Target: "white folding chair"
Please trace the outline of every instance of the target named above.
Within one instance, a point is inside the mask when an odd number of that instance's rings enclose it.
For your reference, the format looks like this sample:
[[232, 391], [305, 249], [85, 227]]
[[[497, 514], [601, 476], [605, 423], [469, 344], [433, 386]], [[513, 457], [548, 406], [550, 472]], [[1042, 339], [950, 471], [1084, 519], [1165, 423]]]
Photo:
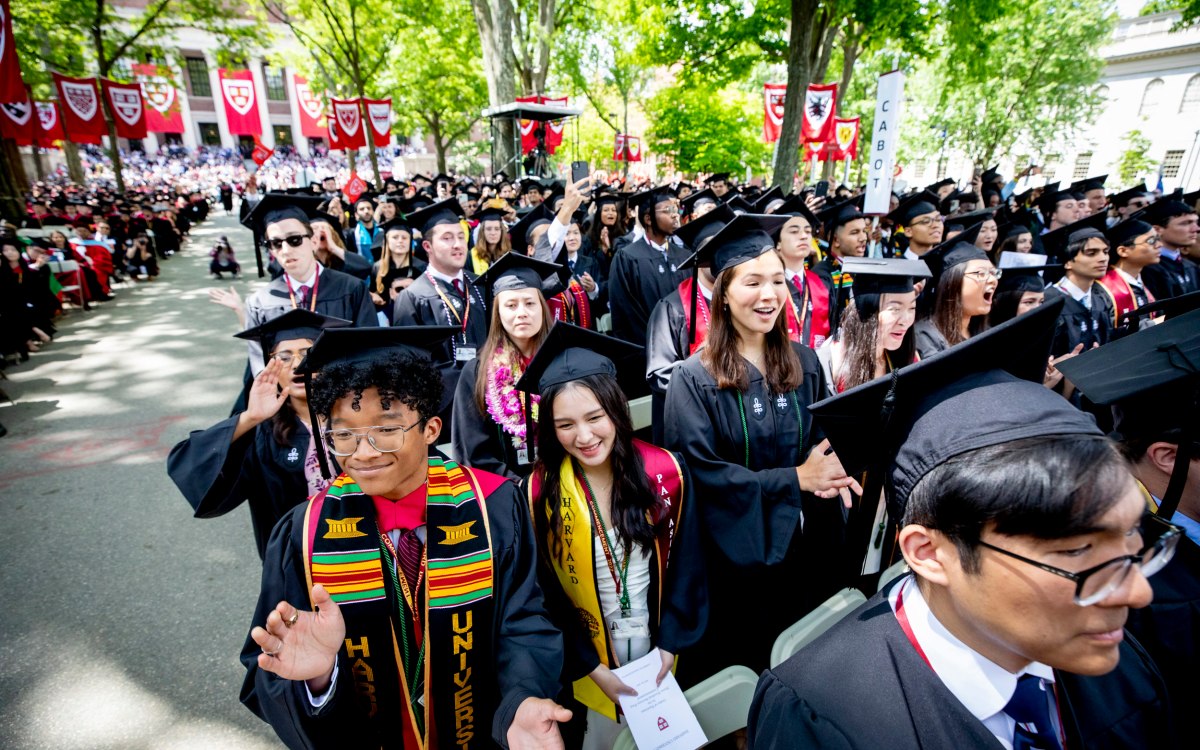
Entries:
[[612, 325], [611, 313], [606, 313], [600, 317], [597, 322], [597, 328], [600, 333], [608, 334], [611, 333]]
[[859, 605], [866, 601], [866, 597], [858, 589], [843, 589], [780, 634], [773, 645], [769, 664], [773, 668], [785, 661], [832, 627]]
[[63, 261], [49, 261], [47, 265], [53, 274], [74, 274], [75, 284], [61, 285], [61, 291], [68, 295], [74, 294], [79, 298], [78, 306], [82, 309], [87, 310], [83, 273], [78, 262], [71, 260]]
[[628, 402], [633, 428], [635, 431], [650, 427], [652, 423], [652, 399], [650, 395], [633, 399]]
[[[749, 710], [758, 681], [758, 675], [746, 667], [735, 665], [725, 669], [684, 692], [685, 697], [707, 738], [711, 742], [747, 726]], [[625, 728], [614, 743], [614, 750], [636, 750], [637, 746], [630, 730]]]
[[878, 584], [877, 591], [881, 591], [894, 580], [899, 577], [908, 573], [909, 571], [906, 560], [902, 559], [891, 566], [881, 574]]

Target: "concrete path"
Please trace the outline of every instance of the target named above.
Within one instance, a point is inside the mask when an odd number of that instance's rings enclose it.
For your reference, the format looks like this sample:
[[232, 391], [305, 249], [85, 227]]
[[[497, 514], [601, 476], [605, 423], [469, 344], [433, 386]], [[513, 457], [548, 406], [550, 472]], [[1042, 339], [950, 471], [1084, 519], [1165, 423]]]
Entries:
[[250, 234], [218, 208], [196, 229], [183, 253], [163, 262], [158, 280], [121, 286], [116, 299], [88, 313], [73, 311], [60, 323], [56, 341], [22, 365], [9, 367], [0, 385], [16, 403], [0, 405], [0, 420], [10, 431], [0, 442], [0, 566], [4, 596], [0, 610], [0, 747], [60, 749], [225, 748], [233, 750], [279, 747], [272, 731], [237, 701], [243, 674], [238, 658], [259, 588], [260, 568], [245, 507], [218, 519], [198, 520], [166, 474], [166, 455], [175, 441], [226, 416], [240, 388], [246, 348], [231, 338], [238, 326], [233, 312], [209, 303], [208, 250], [219, 235], [227, 234], [250, 277], [233, 283], [243, 296], [258, 286]]

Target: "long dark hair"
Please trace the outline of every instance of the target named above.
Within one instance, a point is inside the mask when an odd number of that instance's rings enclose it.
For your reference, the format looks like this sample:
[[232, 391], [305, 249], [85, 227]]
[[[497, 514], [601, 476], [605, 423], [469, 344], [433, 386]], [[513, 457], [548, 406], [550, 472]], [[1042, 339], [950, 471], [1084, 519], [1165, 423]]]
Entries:
[[[844, 347], [840, 373], [835, 373], [835, 389], [846, 390], [876, 378], [876, 350], [878, 346], [879, 312], [862, 317], [855, 304], [850, 304], [842, 314], [838, 336]], [[900, 347], [894, 352], [884, 352], [892, 367], [896, 369], [914, 362], [916, 348], [914, 326], [909, 326]]]
[[[542, 482], [535, 506], [534, 519], [539, 532], [539, 544], [550, 538], [548, 550], [554, 558], [561, 559], [564, 552], [562, 541], [563, 524], [559, 469], [568, 454], [556, 436], [554, 408], [555, 398], [568, 389], [580, 387], [590, 390], [614, 425], [615, 437], [609, 459], [614, 480], [610, 518], [617, 534], [618, 543], [623, 547], [631, 543], [647, 548], [654, 543], [654, 530], [645, 516], [657, 500], [648, 482], [640, 454], [633, 444], [634, 431], [626, 398], [615, 378], [607, 375], [590, 375], [568, 383], [553, 386], [543, 391], [539, 409], [539, 433], [543, 436], [538, 445], [538, 456], [533, 472]], [[544, 508], [550, 508], [550, 518], [546, 519]]]
[[271, 419], [270, 425], [273, 438], [277, 445], [284, 447], [291, 445], [291, 441], [296, 429], [297, 415], [292, 406], [290, 398], [285, 400], [281, 407]]
[[[967, 263], [959, 263], [946, 271], [940, 279], [937, 286], [933, 313], [931, 317], [933, 324], [951, 346], [961, 343], [965, 340], [961, 332], [961, 326], [964, 310], [962, 303], [962, 291]], [[968, 326], [968, 339], [989, 328], [987, 315], [971, 316]]]
[[[737, 349], [741, 339], [725, 301], [726, 290], [737, 274], [739, 266], [733, 266], [718, 275], [714, 284], [711, 308], [711, 322], [704, 347], [701, 352], [701, 361], [721, 389], [747, 390], [749, 386], [749, 375], [746, 362]], [[785, 308], [781, 305], [776, 324], [765, 336], [765, 378], [772, 394], [783, 394], [796, 390], [803, 378], [802, 365], [788, 338]]]
[[[587, 243], [594, 253], [605, 253], [601, 239], [601, 231], [604, 225], [601, 218], [602, 210], [599, 205], [591, 218], [586, 237]], [[627, 215], [624, 201], [618, 201], [613, 204], [617, 210], [616, 220], [609, 232], [609, 243], [610, 251], [617, 238], [627, 233], [625, 220]]]

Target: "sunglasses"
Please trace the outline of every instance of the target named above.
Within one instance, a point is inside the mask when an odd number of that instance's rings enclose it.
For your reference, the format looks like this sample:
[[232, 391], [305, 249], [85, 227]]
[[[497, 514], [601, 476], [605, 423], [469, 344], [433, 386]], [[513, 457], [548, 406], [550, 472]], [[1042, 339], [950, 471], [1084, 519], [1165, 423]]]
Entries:
[[300, 247], [306, 239], [311, 238], [312, 234], [300, 234], [296, 235], [292, 235], [282, 238], [270, 238], [266, 239], [266, 243], [270, 249], [277, 251], [281, 249], [285, 243], [289, 246], [295, 248]]

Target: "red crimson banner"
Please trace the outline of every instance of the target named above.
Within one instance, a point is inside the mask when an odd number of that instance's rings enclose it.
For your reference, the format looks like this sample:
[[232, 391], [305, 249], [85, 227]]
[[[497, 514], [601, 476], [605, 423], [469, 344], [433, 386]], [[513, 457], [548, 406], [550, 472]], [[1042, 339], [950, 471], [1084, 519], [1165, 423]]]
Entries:
[[35, 125], [37, 138], [40, 146], [48, 147], [55, 142], [65, 140], [61, 117], [58, 106], [54, 101], [35, 101], [37, 120]]
[[358, 149], [366, 146], [365, 134], [362, 119], [362, 110], [359, 99], [342, 100], [330, 98], [331, 105], [337, 130], [337, 138], [342, 149]]
[[860, 117], [846, 119], [840, 118], [835, 119], [835, 140], [832, 147], [834, 150], [832, 156], [835, 160], [852, 160], [857, 158], [857, 154], [860, 126]]
[[613, 159], [615, 161], [638, 162], [642, 161], [642, 149], [639, 137], [618, 133], [615, 138]]
[[836, 100], [837, 84], [818, 85], [814, 84], [807, 87], [802, 123], [801, 140], [806, 143], [831, 143], [834, 139], [834, 123], [836, 112]]
[[764, 87], [764, 123], [763, 132], [764, 142], [771, 143], [776, 142], [779, 138], [784, 115], [784, 108], [787, 85], [766, 83]]
[[19, 104], [28, 98], [21, 72], [13, 30], [9, 0], [0, 0], [0, 103], [14, 103]]
[[391, 98], [381, 100], [363, 99], [364, 107], [367, 113], [367, 121], [369, 121], [372, 138], [376, 147], [384, 147], [390, 144], [391, 136]]
[[[522, 153], [530, 153], [537, 145], [537, 128], [545, 125], [545, 143], [548, 153], [554, 154], [557, 147], [562, 143], [565, 126], [565, 120], [553, 120], [542, 123], [537, 121], [527, 120], [520, 120], [520, 127], [522, 142]], [[567, 107], [569, 103], [569, 97], [549, 97], [539, 95], [533, 96], [516, 97], [515, 101], [521, 103], [530, 103], [551, 106]]]
[[339, 137], [335, 116], [331, 112], [325, 115], [326, 127], [326, 131], [329, 142], [329, 150], [345, 150]]
[[130, 139], [144, 139], [147, 135], [145, 112], [140, 83], [123, 84], [107, 79], [101, 79], [102, 87], [109, 104], [118, 137]]
[[53, 73], [53, 78], [60, 102], [63, 126], [68, 140], [77, 143], [100, 144], [103, 136], [107, 135], [107, 127], [104, 120], [96, 78], [80, 79]]
[[31, 144], [35, 135], [35, 122], [36, 118], [33, 113], [33, 108], [27, 95], [23, 102], [8, 102], [0, 104], [0, 137], [13, 139], [18, 146], [26, 146]]
[[221, 67], [218, 72], [222, 98], [225, 106], [228, 128], [231, 135], [239, 135], [262, 136], [262, 125], [257, 105], [258, 101], [252, 75], [249, 70], [230, 70]]
[[324, 116], [324, 110], [320, 101], [314, 93], [306, 79], [298, 75], [293, 75], [293, 85], [301, 127], [301, 133], [303, 137], [312, 138], [328, 137], [326, 124], [321, 120]]
[[254, 147], [251, 153], [251, 158], [260, 168], [274, 154], [274, 150], [266, 146], [255, 135], [254, 140]]
[[184, 125], [180, 100], [177, 90], [169, 79], [167, 71], [153, 64], [135, 64], [130, 67], [141, 84], [147, 131], [154, 133], [184, 133]]

